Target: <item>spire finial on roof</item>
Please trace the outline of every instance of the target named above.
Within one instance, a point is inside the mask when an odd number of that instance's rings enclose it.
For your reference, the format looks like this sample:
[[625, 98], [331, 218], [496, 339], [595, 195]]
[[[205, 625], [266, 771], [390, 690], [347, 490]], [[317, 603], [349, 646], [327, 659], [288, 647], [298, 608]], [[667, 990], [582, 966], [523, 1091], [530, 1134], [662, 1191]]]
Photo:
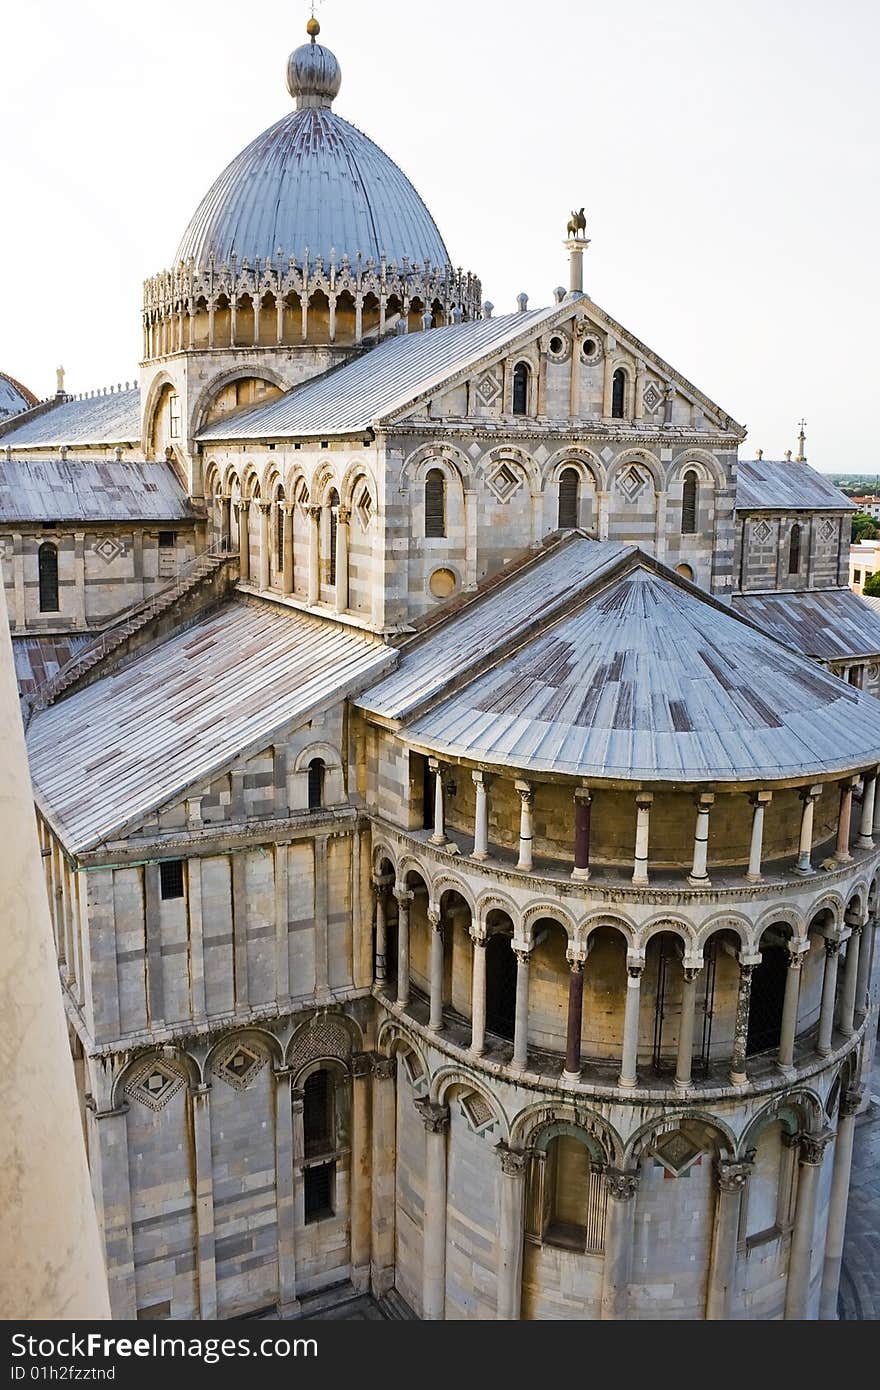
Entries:
[[341, 86], [341, 67], [334, 54], [327, 48], [317, 43], [317, 38], [321, 31], [321, 26], [315, 15], [315, 6], [313, 2], [306, 29], [310, 42], [298, 48], [289, 56], [287, 72], [287, 86], [299, 109], [306, 107], [330, 107]]
[[807, 422], [803, 417], [799, 423], [799, 433], [798, 440], [799, 446], [796, 458], [797, 462], [806, 462], [805, 446], [806, 437], [805, 432]]

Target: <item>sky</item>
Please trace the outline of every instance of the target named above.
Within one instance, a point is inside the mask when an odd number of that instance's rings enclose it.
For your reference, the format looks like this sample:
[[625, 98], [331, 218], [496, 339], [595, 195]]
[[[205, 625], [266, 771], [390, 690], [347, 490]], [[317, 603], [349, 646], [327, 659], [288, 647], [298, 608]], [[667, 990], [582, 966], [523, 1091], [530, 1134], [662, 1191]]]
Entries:
[[[344, 83], [333, 108], [367, 132], [408, 173], [436, 219], [455, 263], [477, 272], [497, 312], [513, 311], [520, 290], [538, 308], [567, 277], [565, 226], [572, 207], [587, 207], [585, 290], [606, 310], [749, 429], [742, 457], [796, 450], [797, 422], [806, 417], [809, 461], [824, 471], [880, 469], [876, 440], [878, 281], [875, 228], [880, 220], [878, 153], [880, 7], [875, 0], [663, 0], [547, 0], [527, 4], [519, 0], [324, 0], [316, 6], [324, 41], [340, 59]], [[42, 396], [55, 392], [55, 366], [64, 364], [68, 391], [90, 390], [137, 376], [142, 280], [169, 265], [191, 214], [219, 172], [252, 139], [291, 108], [284, 78], [288, 53], [302, 41], [311, 6], [301, 0], [184, 0], [29, 0], [6, 8], [0, 72], [0, 251], [6, 272], [0, 317], [0, 367]]]

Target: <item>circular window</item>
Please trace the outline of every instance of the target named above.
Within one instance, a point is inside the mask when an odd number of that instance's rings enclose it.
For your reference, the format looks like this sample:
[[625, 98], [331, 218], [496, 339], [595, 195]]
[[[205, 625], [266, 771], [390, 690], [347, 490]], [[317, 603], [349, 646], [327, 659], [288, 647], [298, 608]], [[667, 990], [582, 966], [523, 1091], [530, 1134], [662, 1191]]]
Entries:
[[568, 357], [570, 350], [570, 342], [567, 336], [563, 333], [553, 333], [547, 344], [548, 354], [551, 359], [555, 361], [563, 361]]
[[550, 339], [550, 351], [555, 354], [560, 354], [564, 351], [565, 345], [563, 339], [557, 335]]
[[454, 593], [457, 586], [457, 578], [452, 570], [445, 568], [440, 568], [433, 572], [429, 581], [429, 589], [434, 598], [443, 599], [449, 597]]
[[681, 563], [676, 568], [676, 572], [681, 576], [690, 582], [694, 582], [694, 572], [691, 566], [685, 563]]
[[598, 350], [598, 345], [595, 339], [589, 338], [585, 338], [582, 348], [583, 356], [588, 359], [594, 358]]

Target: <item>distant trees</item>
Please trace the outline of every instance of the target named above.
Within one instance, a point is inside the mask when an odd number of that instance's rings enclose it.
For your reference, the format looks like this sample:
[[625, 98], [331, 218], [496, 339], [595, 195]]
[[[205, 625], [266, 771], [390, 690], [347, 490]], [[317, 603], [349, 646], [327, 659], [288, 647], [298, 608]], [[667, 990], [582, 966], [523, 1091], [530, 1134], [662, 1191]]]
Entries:
[[863, 595], [870, 597], [880, 597], [880, 571], [867, 578], [863, 586]]
[[874, 518], [866, 513], [856, 512], [852, 518], [851, 538], [854, 543], [863, 540], [875, 539], [879, 535], [877, 524]]

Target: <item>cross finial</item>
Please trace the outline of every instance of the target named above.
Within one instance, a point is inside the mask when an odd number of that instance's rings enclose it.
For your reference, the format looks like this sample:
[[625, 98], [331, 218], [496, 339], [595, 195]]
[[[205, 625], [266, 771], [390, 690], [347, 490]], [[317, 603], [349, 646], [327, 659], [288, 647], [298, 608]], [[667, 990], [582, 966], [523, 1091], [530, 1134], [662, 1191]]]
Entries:
[[799, 446], [796, 461], [800, 462], [804, 462], [806, 458], [805, 453], [805, 442], [806, 438], [805, 431], [807, 423], [803, 417], [799, 423], [799, 433], [798, 440]]

